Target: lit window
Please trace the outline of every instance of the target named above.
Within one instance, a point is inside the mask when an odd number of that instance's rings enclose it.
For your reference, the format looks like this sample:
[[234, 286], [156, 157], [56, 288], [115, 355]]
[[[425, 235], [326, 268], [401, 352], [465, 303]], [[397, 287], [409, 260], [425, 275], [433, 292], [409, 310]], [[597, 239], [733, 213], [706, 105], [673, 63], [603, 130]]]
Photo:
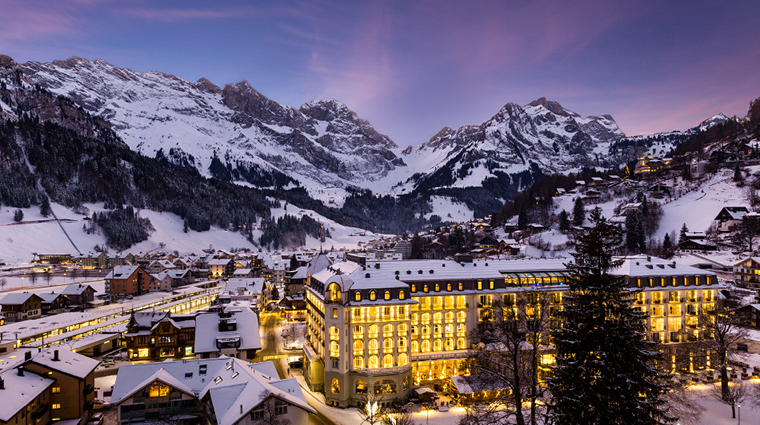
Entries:
[[53, 403], [55, 404], [52, 404], [52, 408], [53, 410], [57, 410], [61, 408], [61, 405], [57, 403]]
[[461, 282], [459, 282], [458, 286], [458, 290], [461, 291], [463, 290], [463, 283]]
[[453, 284], [449, 283], [447, 285], [447, 291], [452, 291], [452, 285]]
[[400, 300], [404, 300], [405, 298], [405, 294], [403, 290], [400, 290], [399, 293], [399, 298]]
[[435, 286], [435, 291], [438, 292], [440, 291], [440, 284], [436, 283]]
[[169, 387], [166, 385], [151, 385], [149, 388], [149, 397], [165, 397], [169, 395]]
[[340, 385], [338, 379], [334, 378], [332, 381], [331, 390], [333, 394], [339, 394], [340, 392]]
[[361, 293], [360, 291], [356, 291], [355, 294], [355, 301], [361, 301]]
[[52, 389], [52, 393], [59, 393], [61, 392], [61, 388], [59, 387], [53, 387]]
[[370, 294], [370, 300], [374, 301], [375, 299], [376, 301], [376, 293], [375, 291], [371, 291]]
[[429, 287], [426, 283], [425, 285], [424, 283], [423, 290], [425, 293], [429, 292]]
[[385, 291], [384, 298], [386, 300], [390, 300], [391, 298], [391, 296], [390, 291]]

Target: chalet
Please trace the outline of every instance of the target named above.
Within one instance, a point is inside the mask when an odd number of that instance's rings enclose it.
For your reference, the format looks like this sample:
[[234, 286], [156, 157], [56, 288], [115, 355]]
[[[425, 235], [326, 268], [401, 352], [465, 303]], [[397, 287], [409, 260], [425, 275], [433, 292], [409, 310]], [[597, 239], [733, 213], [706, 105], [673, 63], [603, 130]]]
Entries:
[[62, 292], [69, 300], [70, 304], [70, 308], [77, 309], [82, 309], [87, 308], [94, 299], [94, 293], [97, 291], [89, 285], [85, 285], [81, 284], [72, 284], [67, 286]]
[[718, 222], [718, 231], [723, 232], [728, 232], [741, 225], [743, 217], [750, 212], [748, 208], [744, 206], [723, 207], [714, 220]]
[[756, 328], [760, 327], [760, 304], [754, 303], [756, 304], [749, 304], [736, 309], [736, 313], [741, 322], [744, 326], [748, 326]]
[[234, 272], [234, 260], [228, 258], [224, 259], [218, 258], [207, 261], [210, 277], [214, 278], [218, 278], [231, 276]]
[[162, 272], [153, 274], [150, 275], [150, 292], [160, 292], [158, 291], [170, 292], [172, 289], [172, 278], [166, 270]]
[[184, 269], [189, 269], [194, 266], [194, 261], [191, 260], [187, 258], [179, 258], [174, 260], [173, 264], [175, 267], [175, 269], [186, 270]]
[[251, 364], [238, 359], [222, 357], [218, 358], [156, 363], [126, 364], [119, 368], [111, 398], [111, 405], [117, 407], [117, 424], [175, 421], [182, 417], [182, 423], [196, 423], [226, 425], [237, 425], [261, 423], [265, 419], [273, 424], [281, 422], [282, 417], [294, 424], [306, 424], [309, 420], [309, 413], [316, 413], [306, 401], [296, 378], [280, 379], [272, 361]]
[[195, 342], [194, 351], [197, 358], [213, 358], [225, 355], [243, 360], [252, 361], [255, 357], [256, 352], [262, 348], [258, 323], [258, 317], [249, 307], [232, 307], [228, 306], [221, 313], [206, 313], [198, 315], [195, 320]]
[[583, 197], [584, 201], [593, 202], [598, 202], [601, 197], [601, 192], [598, 190], [594, 189], [590, 189], [585, 192], [585, 196]]
[[253, 270], [249, 268], [236, 268], [232, 276], [238, 278], [248, 278], [253, 277]]
[[592, 177], [590, 183], [590, 185], [595, 186], [601, 186], [604, 182], [604, 180], [600, 177]]
[[42, 293], [38, 294], [42, 301], [41, 300], [42, 315], [52, 315], [60, 313], [65, 311], [68, 307], [70, 302], [68, 298], [61, 293], [49, 292], [51, 293]]
[[282, 306], [281, 313], [286, 320], [294, 320], [299, 321], [306, 320], [306, 303], [303, 294], [287, 295], [279, 304]]
[[555, 194], [555, 196], [561, 196], [566, 194], [567, 193], [565, 189], [563, 188], [557, 188]]
[[2, 313], [7, 322], [16, 322], [40, 317], [42, 313], [42, 308], [41, 306], [42, 300], [38, 295], [26, 292], [13, 292], [5, 295], [0, 301], [0, 306], [2, 306]]
[[173, 288], [184, 286], [194, 282], [195, 278], [192, 270], [185, 269], [183, 270], [166, 270], [171, 279], [171, 284]]
[[697, 253], [711, 251], [718, 251], [718, 246], [714, 243], [710, 242], [703, 239], [687, 239], [680, 242], [679, 245], [679, 251], [683, 253]]
[[193, 356], [193, 351], [195, 336], [195, 315], [173, 315], [169, 312], [133, 312], [127, 325], [127, 331], [124, 335], [130, 360], [161, 360]]
[[733, 271], [736, 277], [736, 283], [740, 286], [750, 288], [756, 290], [760, 290], [760, 257], [748, 257], [733, 265]]
[[174, 264], [166, 260], [154, 260], [147, 266], [146, 271], [150, 274], [157, 274], [168, 270], [175, 269]]
[[106, 283], [106, 293], [113, 299], [119, 296], [129, 296], [127, 295], [137, 296], [150, 292], [150, 275], [143, 269], [139, 266], [117, 266], [105, 277]]

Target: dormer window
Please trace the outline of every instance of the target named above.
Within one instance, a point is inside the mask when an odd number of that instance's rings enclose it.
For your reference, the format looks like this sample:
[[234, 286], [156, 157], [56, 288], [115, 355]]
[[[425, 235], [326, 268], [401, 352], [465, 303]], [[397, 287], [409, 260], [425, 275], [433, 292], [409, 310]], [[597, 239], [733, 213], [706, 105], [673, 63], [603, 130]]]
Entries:
[[331, 302], [338, 302], [340, 301], [341, 293], [340, 286], [336, 283], [331, 283], [328, 288], [328, 293], [329, 291], [328, 297]]
[[399, 298], [400, 300], [404, 300], [405, 298], [405, 294], [404, 290], [400, 290], [399, 293]]
[[390, 300], [391, 299], [391, 295], [390, 291], [385, 291], [384, 299], [386, 300]]
[[376, 293], [374, 290], [370, 292], [370, 300], [372, 301], [376, 300]]
[[356, 291], [355, 294], [355, 301], [361, 301], [362, 299], [361, 293], [360, 291]]

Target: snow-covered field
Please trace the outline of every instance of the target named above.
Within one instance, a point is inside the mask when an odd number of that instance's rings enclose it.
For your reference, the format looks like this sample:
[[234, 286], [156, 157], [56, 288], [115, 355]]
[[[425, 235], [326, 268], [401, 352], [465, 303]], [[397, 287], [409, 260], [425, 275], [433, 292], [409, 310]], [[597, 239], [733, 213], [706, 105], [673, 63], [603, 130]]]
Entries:
[[[87, 234], [82, 228], [90, 222], [85, 220], [85, 216], [77, 214], [60, 205], [52, 204], [52, 208], [59, 219], [72, 221], [61, 223], [73, 241], [73, 246], [55, 221], [36, 222], [53, 219], [40, 216], [38, 207], [23, 209], [25, 219], [20, 223], [14, 223], [13, 218], [15, 208], [4, 206], [0, 209], [0, 262], [9, 265], [21, 265], [32, 261], [34, 253], [70, 253], [77, 256], [77, 249], [83, 254], [92, 253], [95, 245], [104, 246], [105, 238], [100, 234]], [[175, 214], [148, 210], [139, 210], [140, 216], [149, 218], [155, 230], [148, 239], [131, 247], [128, 252], [143, 253], [159, 248], [163, 245], [162, 250], [168, 252], [178, 251], [181, 255], [193, 253], [199, 254], [210, 246], [219, 249], [241, 248], [258, 249], [237, 232], [225, 230], [212, 226], [207, 232], [183, 231], [183, 220]], [[379, 235], [356, 228], [343, 226], [310, 210], [304, 210], [292, 205], [285, 206], [283, 201], [281, 208], [271, 210], [272, 216], [276, 218], [287, 214], [298, 216], [308, 215], [323, 223], [324, 228], [329, 229], [331, 235], [322, 245], [326, 250], [335, 249], [353, 249]], [[318, 249], [321, 243], [315, 238], [307, 236], [305, 249]], [[90, 213], [104, 210], [100, 204], [87, 204]], [[253, 235], [256, 240], [261, 234], [261, 230], [255, 230]]]

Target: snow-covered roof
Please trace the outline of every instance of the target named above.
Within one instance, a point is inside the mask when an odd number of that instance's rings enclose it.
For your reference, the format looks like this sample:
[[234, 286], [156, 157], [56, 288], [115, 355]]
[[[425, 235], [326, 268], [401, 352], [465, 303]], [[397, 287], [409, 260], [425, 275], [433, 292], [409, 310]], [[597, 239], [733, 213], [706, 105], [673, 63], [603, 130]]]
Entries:
[[315, 412], [307, 403], [295, 378], [277, 379], [277, 375], [266, 375], [262, 370], [271, 372], [275, 367], [250, 367], [248, 363], [234, 358], [220, 357], [213, 359], [204, 359], [181, 361], [169, 361], [160, 363], [128, 364], [120, 366], [111, 398], [111, 404], [117, 405], [129, 398], [138, 391], [156, 381], [161, 382], [194, 397], [202, 400], [208, 395], [217, 414], [217, 424], [222, 425], [231, 425], [236, 423], [264, 400], [263, 395], [268, 393], [289, 403], [310, 412]]
[[61, 294], [68, 295], [81, 295], [89, 288], [93, 289], [94, 292], [98, 292], [89, 285], [77, 284], [72, 284], [65, 287]]
[[238, 268], [233, 272], [233, 276], [246, 276], [250, 274], [252, 270], [253, 269], [247, 268]]
[[104, 279], [126, 279], [130, 277], [140, 266], [133, 266], [121, 265], [119, 266], [115, 266], [111, 272]]
[[[99, 361], [83, 355], [71, 351], [67, 348], [62, 347], [51, 347], [46, 349], [41, 352], [36, 352], [36, 350], [29, 350], [33, 353], [30, 362], [43, 366], [80, 379], [84, 379], [92, 372], [93, 372], [100, 362]], [[56, 350], [58, 353], [58, 360], [54, 360]]]
[[[236, 312], [232, 313], [232, 317], [228, 319], [222, 319], [218, 313], [208, 313], [197, 315], [195, 322], [195, 353], [203, 353], [220, 352], [216, 341], [229, 338], [238, 338], [240, 342], [238, 350], [262, 349], [257, 315], [247, 308], [243, 308]], [[219, 323], [222, 320], [234, 320], [236, 323], [236, 330], [232, 331], [219, 331]]]
[[263, 292], [264, 282], [264, 278], [230, 278], [227, 280], [226, 291], [231, 292], [238, 292], [239, 289], [242, 288], [246, 291], [254, 295], [259, 295]]
[[0, 305], [22, 305], [33, 296], [37, 294], [26, 292], [12, 292], [5, 295], [0, 301]]
[[692, 275], [701, 276], [716, 276], [714, 272], [685, 265], [673, 261], [645, 255], [625, 257], [620, 268], [613, 270], [610, 274], [619, 276], [644, 277], [679, 276]]
[[307, 266], [301, 266], [303, 267], [299, 267], [291, 277], [291, 279], [300, 279], [304, 280], [308, 278]]
[[717, 216], [719, 216], [725, 211], [728, 216], [729, 216], [731, 220], [741, 220], [743, 216], [749, 213], [749, 209], [745, 206], [731, 206], [729, 207], [723, 207]]
[[49, 387], [53, 385], [55, 381], [28, 371], [24, 372], [23, 376], [18, 376], [16, 369], [9, 369], [0, 373], [0, 377], [4, 382], [4, 389], [0, 390], [0, 421], [8, 422], [22, 409], [28, 405], [45, 391]]
[[48, 304], [53, 302], [58, 298], [64, 296], [62, 293], [58, 293], [53, 292], [49, 293], [38, 293], [37, 295], [42, 299], [42, 303], [44, 304]]
[[498, 390], [502, 390], [505, 388], [498, 386], [494, 379], [485, 378], [480, 375], [473, 375], [469, 376], [452, 376], [451, 380], [457, 390], [461, 394], [472, 394], [476, 392]]

